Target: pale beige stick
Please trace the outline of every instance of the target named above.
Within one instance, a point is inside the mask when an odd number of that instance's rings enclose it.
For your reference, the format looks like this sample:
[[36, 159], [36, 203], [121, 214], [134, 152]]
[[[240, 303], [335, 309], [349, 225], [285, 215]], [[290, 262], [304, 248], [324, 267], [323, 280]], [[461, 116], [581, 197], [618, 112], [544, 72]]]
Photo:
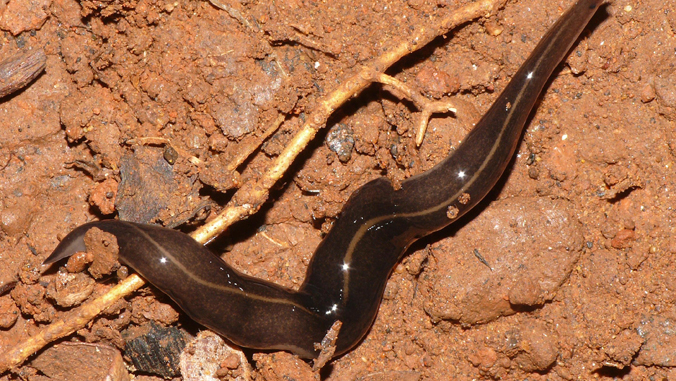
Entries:
[[273, 125], [266, 130], [263, 135], [257, 137], [253, 143], [249, 144], [245, 147], [241, 148], [238, 145], [238, 153], [227, 165], [225, 170], [234, 171], [257, 149], [261, 146], [263, 142], [269, 138], [272, 134], [278, 130], [285, 118], [281, 113], [273, 123]]
[[51, 342], [69, 335], [86, 326], [90, 321], [107, 308], [121, 298], [133, 292], [144, 285], [144, 281], [137, 275], [131, 275], [121, 282], [112, 288], [105, 294], [89, 302], [84, 304], [78, 309], [66, 314], [60, 319], [53, 322], [47, 327], [28, 339], [7, 350], [0, 355], [0, 375], [6, 371], [16, 367], [23, 363], [29, 356], [41, 349]]
[[[375, 60], [370, 67], [343, 83], [339, 88], [319, 100], [316, 109], [300, 131], [259, 182], [245, 187], [245, 191], [251, 192], [250, 201], [241, 202], [242, 197], [236, 197], [242, 190], [236, 193], [231, 206], [227, 207], [219, 216], [193, 235], [198, 242], [204, 243], [221, 232], [232, 223], [254, 213], [266, 198], [270, 188], [283, 174], [298, 154], [315, 135], [318, 129], [322, 127], [333, 111], [351, 97], [370, 84], [372, 71], [382, 72], [403, 56], [422, 47], [436, 37], [463, 23], [482, 16], [488, 16], [491, 12], [504, 4], [505, 0], [481, 0], [459, 10], [452, 16], [443, 20], [433, 28], [423, 28], [409, 42], [402, 44]], [[109, 292], [71, 312], [58, 321], [54, 322], [33, 337], [0, 354], [0, 374], [20, 365], [30, 356], [51, 342], [71, 334], [84, 327], [97, 315], [121, 298], [125, 297], [144, 285], [144, 281], [136, 275], [131, 275], [114, 287]]]
[[438, 36], [446, 33], [461, 24], [482, 16], [487, 16], [504, 4], [507, 0], [482, 0], [468, 5], [431, 27], [423, 27], [419, 30], [407, 41], [397, 46], [379, 57], [358, 73], [344, 82], [335, 90], [318, 100], [317, 104], [301, 129], [258, 182], [246, 184], [236, 192], [233, 198], [218, 216], [201, 227], [193, 234], [199, 242], [208, 242], [234, 223], [256, 213], [260, 207], [267, 199], [270, 189], [283, 175], [298, 155], [314, 137], [318, 130], [324, 126], [327, 120], [333, 112], [350, 98], [358, 93], [373, 82], [373, 72], [382, 73], [393, 64], [406, 55], [426, 45]]

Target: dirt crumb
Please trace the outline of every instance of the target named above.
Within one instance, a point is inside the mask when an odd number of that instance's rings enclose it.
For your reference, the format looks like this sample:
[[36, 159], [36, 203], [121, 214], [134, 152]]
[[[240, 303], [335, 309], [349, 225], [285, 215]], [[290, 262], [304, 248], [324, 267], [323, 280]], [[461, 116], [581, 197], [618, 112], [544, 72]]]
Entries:
[[[427, 313], [435, 320], [447, 319], [472, 324], [493, 320], [501, 316], [513, 314], [518, 310], [518, 305], [538, 305], [553, 298], [559, 288], [568, 277], [581, 252], [582, 238], [579, 226], [575, 221], [566, 202], [541, 199], [534, 200], [513, 198], [494, 203], [494, 209], [486, 211], [463, 227], [452, 240], [437, 242], [430, 248], [436, 260], [435, 266], [426, 269], [421, 286]], [[490, 266], [486, 266], [471, 255], [473, 250], [478, 250]], [[461, 261], [449, 253], [455, 253], [463, 257]], [[556, 231], [556, 239], [549, 236]], [[452, 252], [447, 245], [453, 245]]]
[[621, 369], [631, 364], [640, 348], [644, 344], [644, 339], [634, 330], [624, 330], [605, 349], [609, 360], [606, 364]]
[[45, 22], [48, 16], [48, 9], [52, 2], [51, 0], [40, 0], [36, 1], [30, 0], [13, 1], [4, 8], [0, 17], [0, 29], [7, 30], [11, 32], [15, 36], [25, 31], [39, 29]]
[[109, 215], [115, 212], [115, 205], [114, 203], [117, 195], [118, 183], [116, 179], [110, 178], [100, 183], [97, 184], [90, 194], [89, 199], [90, 204], [96, 206], [102, 214]]
[[16, 322], [19, 316], [19, 309], [15, 303], [9, 295], [5, 295], [0, 297], [0, 329], [6, 329], [11, 328]]
[[271, 354], [254, 354], [254, 360], [256, 363], [256, 368], [265, 381], [283, 381], [292, 378], [299, 381], [314, 381], [316, 378], [311, 368], [306, 362], [291, 354], [284, 352], [276, 352]]
[[113, 348], [99, 344], [75, 343], [64, 343], [47, 349], [29, 363], [51, 380], [92, 381], [129, 381], [131, 378], [125, 366], [120, 352]]
[[179, 314], [173, 307], [168, 304], [160, 302], [150, 297], [138, 297], [133, 299], [131, 304], [132, 314], [132, 320], [137, 324], [143, 324], [149, 321], [155, 321], [167, 326], [173, 324], [178, 320]]
[[91, 277], [81, 272], [73, 274], [59, 271], [54, 279], [47, 287], [47, 297], [55, 301], [60, 307], [72, 307], [80, 304], [91, 295], [94, 290], [95, 282]]
[[181, 354], [180, 361], [181, 374], [186, 381], [214, 381], [222, 379], [227, 379], [235, 381], [247, 381], [251, 375], [251, 368], [246, 358], [242, 352], [227, 345], [221, 337], [209, 331], [203, 331], [198, 334], [196, 338], [189, 342]]
[[115, 271], [120, 267], [118, 260], [118, 248], [116, 237], [97, 228], [93, 228], [88, 230], [84, 237], [85, 244], [88, 252], [93, 253], [93, 260], [88, 270], [94, 279], [99, 279], [106, 275], [110, 274]]
[[39, 284], [27, 285], [20, 282], [10, 293], [14, 301], [20, 309], [22, 313], [32, 316], [38, 322], [43, 323], [47, 323], [51, 322], [56, 314], [56, 312], [53, 306], [45, 300], [46, 291], [45, 287]]
[[[654, 365], [668, 367], [676, 366], [676, 360], [672, 355], [676, 349], [676, 335], [671, 328], [674, 323], [674, 319], [661, 316], [647, 315], [643, 317], [640, 325], [637, 330], [640, 337], [645, 341], [641, 347], [635, 360], [636, 365]], [[641, 340], [634, 339], [634, 345]]]

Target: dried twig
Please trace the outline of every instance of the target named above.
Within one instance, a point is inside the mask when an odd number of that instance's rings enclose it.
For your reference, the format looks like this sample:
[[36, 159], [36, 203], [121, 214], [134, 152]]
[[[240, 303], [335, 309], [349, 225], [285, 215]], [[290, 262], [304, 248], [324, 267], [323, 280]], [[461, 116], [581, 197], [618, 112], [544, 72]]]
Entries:
[[7, 59], [0, 63], [0, 98], [4, 97], [22, 88], [27, 85], [41, 73], [45, 69], [46, 63], [46, 56], [42, 49], [19, 53]]
[[330, 361], [334, 354], [336, 349], [336, 344], [342, 324], [341, 320], [337, 320], [332, 325], [323, 339], [321, 343], [315, 343], [315, 349], [321, 352], [313, 364], [313, 371], [318, 372]]
[[323, 43], [315, 39], [308, 35], [309, 33], [299, 26], [294, 24], [286, 24], [286, 26], [291, 28], [291, 31], [282, 32], [282, 36], [271, 38], [272, 42], [294, 42], [310, 49], [335, 57], [339, 55], [341, 50], [340, 46], [336, 44], [329, 44]]
[[145, 284], [144, 280], [136, 275], [131, 275], [121, 282], [112, 288], [105, 294], [83, 305], [76, 310], [64, 315], [61, 319], [51, 323], [51, 324], [34, 336], [5, 351], [0, 357], [0, 373], [3, 373], [18, 366], [30, 356], [51, 342], [69, 335], [82, 328], [103, 311], [118, 300], [130, 294]]
[[[482, 16], [487, 16], [504, 4], [507, 0], [481, 0], [463, 7], [431, 27], [422, 27], [407, 41], [397, 46], [376, 59], [351, 78], [342, 83], [337, 89], [318, 100], [306, 123], [259, 181], [245, 184], [235, 195], [232, 200], [219, 216], [194, 233], [192, 237], [203, 244], [219, 234], [233, 223], [256, 212], [268, 196], [268, 191], [282, 176], [296, 157], [314, 137], [319, 129], [325, 126], [327, 120], [332, 113], [349, 99], [373, 82], [373, 73], [382, 73], [401, 58], [424, 46], [438, 36], [446, 33], [461, 24]], [[131, 275], [114, 287], [107, 293], [73, 311], [29, 339], [6, 351], [0, 355], [0, 374], [21, 364], [31, 355], [52, 341], [69, 335], [82, 328], [97, 315], [121, 298], [125, 297], [144, 285], [144, 281], [136, 275]]]

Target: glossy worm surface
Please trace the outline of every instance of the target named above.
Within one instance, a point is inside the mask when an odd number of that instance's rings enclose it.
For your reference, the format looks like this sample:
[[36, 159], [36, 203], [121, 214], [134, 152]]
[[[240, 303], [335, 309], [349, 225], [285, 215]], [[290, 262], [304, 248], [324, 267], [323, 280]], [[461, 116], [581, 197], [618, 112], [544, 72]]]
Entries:
[[314, 347], [337, 319], [344, 323], [339, 334], [335, 355], [343, 354], [358, 344], [370, 327], [376, 315], [387, 279], [402, 255], [412, 242], [450, 224], [477, 204], [498, 181], [515, 152], [526, 121], [546, 82], [598, 8], [603, 0], [579, 0], [552, 26], [488, 111], [452, 154], [430, 170], [401, 182], [401, 189], [395, 191], [388, 180], [381, 178], [367, 183], [351, 196], [334, 226], [316, 250], [308, 269], [305, 281], [297, 292], [238, 273], [217, 256], [185, 234], [160, 227], [117, 221], [92, 222], [79, 227], [66, 236], [45, 263], [52, 263], [84, 249], [83, 235], [93, 226], [117, 236], [120, 259], [173, 299], [191, 318], [243, 347], [288, 350], [304, 358], [315, 358], [318, 354]]

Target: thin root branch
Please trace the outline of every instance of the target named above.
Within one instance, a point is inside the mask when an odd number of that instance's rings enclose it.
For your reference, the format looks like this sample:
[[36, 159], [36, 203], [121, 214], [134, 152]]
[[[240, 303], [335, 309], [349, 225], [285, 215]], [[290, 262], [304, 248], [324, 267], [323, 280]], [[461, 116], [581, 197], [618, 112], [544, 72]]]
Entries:
[[190, 153], [175, 146], [171, 142], [171, 140], [163, 137], [141, 137], [137, 138], [126, 140], [125, 144], [132, 145], [136, 144], [140, 145], [161, 146], [167, 146], [172, 148], [176, 153], [182, 157], [184, 157], [194, 165], [198, 165], [202, 164], [202, 160], [190, 154]]
[[260, 32], [260, 28], [254, 22], [250, 22], [241, 12], [233, 7], [227, 5], [218, 0], [209, 0], [211, 4], [220, 9], [227, 12], [231, 17], [239, 21], [242, 25], [251, 30], [257, 33]]
[[285, 118], [281, 113], [274, 122], [272, 126], [266, 130], [264, 134], [256, 138], [255, 141], [247, 145], [239, 150], [237, 155], [230, 162], [225, 168], [229, 171], [234, 171], [254, 152], [262, 145], [264, 141], [268, 139], [271, 135], [275, 133], [281, 125]]
[[403, 83], [395, 78], [382, 73], [373, 72], [373, 81], [388, 85], [396, 89], [401, 92], [417, 106], [421, 110], [416, 135], [416, 147], [421, 145], [426, 131], [429, 119], [433, 113], [445, 113], [449, 112], [456, 113], [457, 109], [452, 101], [431, 101], [426, 98]]

